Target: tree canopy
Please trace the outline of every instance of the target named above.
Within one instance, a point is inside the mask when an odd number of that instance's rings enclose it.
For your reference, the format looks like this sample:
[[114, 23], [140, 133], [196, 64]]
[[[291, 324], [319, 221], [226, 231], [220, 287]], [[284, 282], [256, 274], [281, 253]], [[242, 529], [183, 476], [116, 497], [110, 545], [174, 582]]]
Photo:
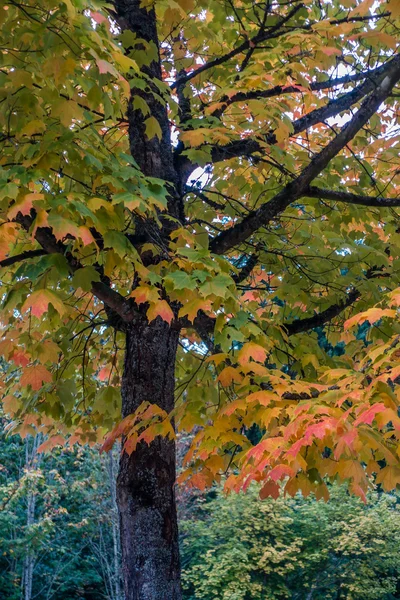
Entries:
[[[400, 483], [398, 393], [400, 331], [397, 319], [400, 296], [399, 149], [400, 11], [398, 3], [348, 0], [319, 1], [181, 0], [106, 3], [88, 0], [11, 1], [0, 6], [0, 199], [2, 356], [4, 409], [15, 418], [11, 429], [24, 435], [39, 430], [47, 436], [42, 451], [58, 445], [104, 441], [105, 451], [123, 435], [127, 454], [159, 435], [174, 437], [174, 422], [179, 431], [193, 433], [182, 480], [202, 488], [227, 475], [227, 489], [245, 489], [253, 480], [264, 482], [261, 497], [278, 496], [282, 479], [286, 494], [315, 491], [318, 497], [329, 497], [324, 477], [348, 482], [353, 492], [363, 497], [374, 473], [387, 491]], [[121, 382], [126, 329], [140, 318], [179, 335], [174, 408], [170, 414], [151, 397], [143, 397], [135, 411], [121, 420]]]

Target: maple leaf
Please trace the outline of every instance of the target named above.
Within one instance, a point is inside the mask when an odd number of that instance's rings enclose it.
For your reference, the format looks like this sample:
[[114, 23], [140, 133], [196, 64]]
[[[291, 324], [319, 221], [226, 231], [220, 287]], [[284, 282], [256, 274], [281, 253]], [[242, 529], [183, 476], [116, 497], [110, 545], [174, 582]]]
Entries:
[[276, 499], [278, 498], [280, 494], [280, 490], [279, 486], [276, 482], [272, 481], [267, 481], [263, 486], [260, 491], [259, 494], [261, 500], [265, 499], [269, 497]]
[[238, 362], [242, 365], [250, 362], [250, 358], [260, 363], [264, 363], [267, 353], [265, 349], [261, 346], [255, 343], [251, 342], [246, 342], [238, 353]]
[[34, 317], [41, 318], [44, 313], [48, 311], [49, 304], [51, 304], [56, 311], [62, 316], [67, 311], [66, 307], [61, 298], [51, 291], [46, 289], [38, 290], [29, 295], [22, 307], [20, 311], [25, 312], [29, 309]]
[[286, 476], [290, 477], [294, 477], [296, 473], [295, 473], [294, 469], [289, 466], [284, 464], [282, 464], [275, 466], [269, 473], [269, 478], [275, 482], [282, 478]]
[[148, 285], [140, 285], [131, 293], [131, 297], [133, 297], [138, 305], [149, 302], [155, 303], [159, 301], [159, 291], [155, 288]]
[[160, 317], [170, 325], [174, 318], [174, 314], [171, 308], [168, 303], [164, 300], [158, 300], [157, 302], [151, 303], [149, 308], [146, 314], [148, 318], [149, 323], [158, 317]]
[[15, 219], [15, 218], [19, 212], [23, 215], [28, 215], [33, 207], [33, 202], [36, 200], [40, 200], [44, 199], [44, 194], [38, 193], [30, 193], [23, 196], [12, 206], [7, 215], [10, 220]]
[[385, 404], [381, 403], [375, 403], [366, 410], [359, 414], [357, 418], [354, 422], [354, 426], [359, 426], [357, 425], [364, 424], [371, 425], [374, 419], [377, 414], [386, 410]]
[[19, 350], [17, 349], [11, 354], [10, 359], [16, 364], [20, 366], [25, 367], [29, 364], [30, 360], [30, 358], [23, 350]]
[[56, 446], [60, 446], [63, 447], [66, 443], [66, 438], [61, 435], [55, 435], [48, 438], [48, 439], [38, 446], [37, 452], [40, 453], [45, 453], [50, 451], [56, 447]]
[[348, 329], [356, 325], [360, 325], [366, 321], [368, 321], [372, 324], [384, 317], [388, 317], [392, 318], [396, 317], [396, 311], [392, 309], [383, 309], [375, 307], [376, 308], [372, 308], [349, 319], [344, 323], [344, 328]]
[[242, 376], [235, 368], [231, 366], [226, 366], [221, 372], [218, 376], [218, 379], [225, 388], [230, 385], [234, 382], [240, 383], [242, 380]]
[[385, 467], [377, 474], [376, 481], [378, 484], [382, 484], [383, 488], [387, 491], [390, 491], [396, 488], [396, 486], [400, 484], [400, 467], [396, 465], [389, 465]]
[[211, 311], [211, 301], [202, 299], [196, 299], [190, 301], [183, 305], [178, 314], [179, 317], [183, 317], [187, 316], [188, 320], [193, 323], [197, 315], [200, 310], [205, 311]]
[[38, 391], [42, 386], [43, 384], [48, 383], [52, 381], [52, 376], [50, 372], [42, 365], [33, 365], [35, 366], [26, 367], [23, 372], [20, 381], [21, 386], [25, 387], [29, 385], [34, 391]]

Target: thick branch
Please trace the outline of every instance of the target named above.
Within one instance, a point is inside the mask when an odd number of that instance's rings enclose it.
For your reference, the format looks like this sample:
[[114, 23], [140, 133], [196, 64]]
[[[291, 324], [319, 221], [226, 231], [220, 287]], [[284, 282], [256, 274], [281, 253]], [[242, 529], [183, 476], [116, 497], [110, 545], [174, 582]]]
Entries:
[[284, 326], [289, 336], [308, 331], [317, 327], [320, 327], [333, 319], [356, 301], [360, 294], [357, 289], [353, 289], [344, 299], [317, 314], [306, 318], [296, 320], [290, 323], [285, 323]]
[[[124, 322], [129, 322], [133, 320], [136, 314], [131, 304], [124, 297], [114, 290], [105, 282], [106, 278], [102, 276], [103, 281], [97, 282], [91, 282], [92, 287], [91, 292], [100, 300], [121, 317]], [[46, 227], [42, 227], [37, 229], [35, 236], [36, 241], [38, 242], [46, 254], [62, 254], [66, 259], [72, 273], [84, 266], [70, 253], [62, 242], [57, 240], [50, 228]], [[17, 222], [27, 231], [31, 229], [34, 219], [30, 216], [19, 213], [16, 218]]]
[[345, 125], [337, 136], [317, 155], [313, 159], [300, 175], [281, 190], [276, 196], [256, 210], [247, 215], [244, 219], [214, 238], [210, 244], [211, 251], [217, 254], [224, 254], [250, 237], [256, 230], [265, 225], [278, 215], [291, 203], [298, 198], [306, 194], [310, 184], [326, 167], [329, 163], [348, 143], [376, 112], [381, 104], [390, 94], [392, 89], [400, 79], [400, 54], [387, 65], [384, 79], [373, 93], [364, 101], [355, 116]]
[[[295, 334], [303, 333], [322, 326], [331, 321], [342, 313], [347, 308], [353, 304], [360, 296], [360, 291], [354, 288], [343, 299], [329, 307], [325, 310], [312, 316], [301, 319], [288, 323], [282, 323], [288, 336], [297, 335]], [[208, 347], [213, 344], [212, 340], [215, 324], [215, 319], [203, 313], [199, 313], [194, 322], [193, 325], [184, 319], [182, 321], [182, 326], [189, 328], [194, 327]]]
[[258, 257], [257, 253], [253, 253], [248, 259], [245, 265], [238, 273], [233, 276], [233, 281], [238, 284], [245, 280], [250, 274], [257, 264], [258, 262]]
[[395, 198], [377, 197], [362, 195], [346, 192], [329, 190], [313, 186], [310, 186], [304, 196], [315, 198], [329, 200], [357, 205], [360, 205], [374, 207], [400, 207], [400, 197]]

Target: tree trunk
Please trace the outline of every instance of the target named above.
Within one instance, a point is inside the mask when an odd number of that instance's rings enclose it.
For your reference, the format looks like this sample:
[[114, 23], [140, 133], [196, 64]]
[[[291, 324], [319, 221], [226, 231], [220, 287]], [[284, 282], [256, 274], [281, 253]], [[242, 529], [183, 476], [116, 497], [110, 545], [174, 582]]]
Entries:
[[[117, 483], [117, 495], [120, 517], [122, 556], [122, 566], [124, 578], [125, 600], [181, 600], [178, 534], [174, 487], [176, 474], [175, 459], [175, 442], [158, 436], [149, 446], [143, 441], [132, 454], [122, 453]], [[155, 403], [169, 413], [174, 407], [174, 369], [179, 333], [158, 317], [150, 324], [145, 320], [129, 325], [126, 336], [126, 350], [122, 389], [122, 406], [123, 418], [132, 413], [144, 401]]]

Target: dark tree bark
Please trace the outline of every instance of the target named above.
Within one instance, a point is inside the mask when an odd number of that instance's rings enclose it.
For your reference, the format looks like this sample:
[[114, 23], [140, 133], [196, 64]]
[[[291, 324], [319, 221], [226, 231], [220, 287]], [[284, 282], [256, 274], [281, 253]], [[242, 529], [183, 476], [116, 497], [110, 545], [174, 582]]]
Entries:
[[[149, 445], [142, 441], [133, 454], [122, 453], [117, 484], [117, 491], [121, 529], [122, 563], [126, 600], [180, 600], [181, 596], [177, 519], [175, 501], [175, 442], [159, 436]], [[179, 333], [158, 318], [150, 324], [145, 321], [129, 325], [126, 337], [126, 353], [122, 387], [123, 417], [133, 413], [142, 402], [147, 400], [170, 412], [174, 405], [174, 369]]]

